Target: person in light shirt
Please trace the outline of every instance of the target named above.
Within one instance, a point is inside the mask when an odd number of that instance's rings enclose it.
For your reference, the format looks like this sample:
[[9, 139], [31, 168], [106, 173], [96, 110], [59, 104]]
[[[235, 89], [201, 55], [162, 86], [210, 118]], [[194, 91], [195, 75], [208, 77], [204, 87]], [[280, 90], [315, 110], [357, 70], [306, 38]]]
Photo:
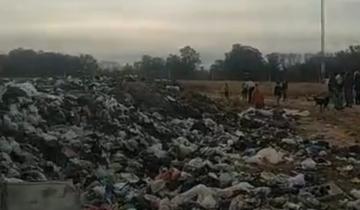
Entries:
[[255, 88], [255, 82], [251, 80], [249, 80], [248, 82], [247, 80], [247, 83], [246, 87], [247, 85], [248, 95], [248, 103], [251, 103], [252, 101], [253, 92]]
[[344, 78], [342, 73], [338, 73], [335, 78], [335, 89], [334, 93], [335, 97], [335, 108], [338, 110], [342, 110], [344, 107]]

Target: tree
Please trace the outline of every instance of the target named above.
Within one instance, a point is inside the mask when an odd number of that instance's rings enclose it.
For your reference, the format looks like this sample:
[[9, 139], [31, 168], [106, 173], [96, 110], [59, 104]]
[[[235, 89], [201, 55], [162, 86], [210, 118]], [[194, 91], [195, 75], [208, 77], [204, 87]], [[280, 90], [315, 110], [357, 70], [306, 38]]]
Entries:
[[141, 61], [136, 62], [134, 65], [136, 69], [141, 73], [144, 78], [149, 79], [160, 78], [164, 78], [166, 77], [165, 66], [165, 62], [163, 58], [157, 57], [152, 57], [148, 55], [144, 55], [141, 60]]
[[16, 76], [29, 76], [33, 73], [40, 71], [41, 70], [36, 67], [37, 59], [37, 54], [35, 51], [20, 48], [10, 51], [7, 57], [4, 68], [5, 72], [4, 73], [8, 72]]
[[166, 68], [168, 72], [168, 79], [172, 79], [173, 80], [178, 78], [182, 76], [183, 65], [180, 56], [172, 54], [171, 54], [167, 57], [166, 62]]
[[172, 79], [188, 79], [194, 76], [196, 72], [195, 71], [199, 70], [199, 67], [201, 63], [200, 54], [195, 50], [189, 46], [180, 49], [180, 56], [178, 55], [171, 54], [167, 57], [166, 62], [166, 66], [168, 73], [168, 77]]
[[210, 70], [215, 71], [223, 71], [224, 69], [224, 61], [219, 59], [220, 60], [216, 60], [210, 67]]
[[164, 59], [160, 57], [153, 57], [152, 60], [151, 66], [150, 71], [151, 69], [151, 74], [158, 78], [167, 78], [166, 65], [166, 63]]
[[133, 66], [127, 63], [126, 64], [122, 69], [123, 72], [127, 74], [130, 74], [135, 72], [135, 70]]
[[267, 69], [269, 74], [268, 75], [268, 79], [271, 81], [277, 81], [281, 79], [281, 74], [280, 70], [285, 70], [280, 68], [284, 68], [285, 64], [286, 63], [281, 62], [281, 57], [279, 53], [271, 53], [266, 56], [267, 58]]
[[64, 54], [50, 52], [36, 51], [29, 49], [24, 49], [20, 48], [11, 51], [6, 55], [2, 55], [1, 64], [2, 70], [1, 74], [5, 76], [25, 77], [32, 76], [54, 76], [73, 75], [77, 76], [82, 75], [93, 75], [98, 67], [96, 59], [90, 55], [73, 56]]
[[2, 75], [4, 71], [4, 64], [6, 60], [6, 55], [0, 55], [0, 75]]
[[243, 79], [248, 79], [247, 77], [257, 78], [259, 80], [266, 78], [262, 78], [266, 72], [264, 72], [264, 65], [265, 63], [261, 53], [258, 49], [249, 46], [245, 46], [240, 44], [234, 44], [231, 51], [225, 54], [224, 67], [229, 74], [232, 78]]
[[224, 60], [217, 59], [210, 67], [210, 78], [211, 80], [220, 78], [221, 79], [226, 78], [226, 72], [224, 71], [225, 67], [224, 64]]
[[180, 54], [183, 67], [185, 72], [187, 73], [191, 73], [198, 69], [198, 67], [201, 63], [200, 54], [195, 50], [189, 46], [183, 47], [185, 48], [180, 49]]
[[341, 67], [340, 67], [342, 71], [352, 71], [359, 70], [360, 68], [360, 45], [355, 45], [357, 46], [349, 46], [349, 48], [345, 50], [337, 52], [336, 55], [336, 57], [338, 61], [341, 65]]
[[94, 57], [88, 54], [84, 54], [86, 55], [80, 55], [80, 57], [79, 58], [81, 67], [80, 68], [81, 75], [89, 75], [93, 76], [95, 73], [99, 68], [97, 61]]

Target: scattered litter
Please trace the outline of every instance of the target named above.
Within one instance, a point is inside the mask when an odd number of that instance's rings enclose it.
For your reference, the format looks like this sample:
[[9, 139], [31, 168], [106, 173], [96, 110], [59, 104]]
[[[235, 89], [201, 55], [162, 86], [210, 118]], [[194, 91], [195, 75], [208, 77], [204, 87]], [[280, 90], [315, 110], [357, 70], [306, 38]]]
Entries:
[[306, 170], [312, 170], [316, 169], [317, 163], [313, 160], [311, 158], [307, 158], [307, 159], [301, 162], [301, 167]]
[[353, 189], [350, 193], [351, 195], [357, 199], [360, 199], [360, 190]]
[[[343, 151], [327, 144], [319, 137], [313, 139], [303, 138], [296, 132], [296, 118], [309, 116], [310, 112], [296, 110], [248, 109], [238, 114], [222, 110], [208, 97], [193, 93], [190, 98], [183, 97], [180, 86], [152, 84], [134, 82], [121, 84], [114, 78], [103, 78], [97, 81], [69, 77], [65, 79], [39, 79], [23, 83], [11, 82], [0, 87], [0, 163], [1, 181], [15, 183], [26, 181], [39, 182], [50, 180], [71, 180], [81, 191], [83, 209], [111, 209], [112, 204], [119, 209], [160, 209], [164, 210], [187, 209], [326, 209], [327, 200], [339, 195], [347, 195], [333, 182], [337, 179], [323, 175], [323, 171], [335, 167], [347, 182], [360, 183], [355, 173], [360, 164], [360, 151], [355, 147]], [[359, 191], [355, 189], [347, 193], [349, 198], [360, 199]], [[342, 205], [357, 209], [360, 201], [348, 201]], [[341, 209], [339, 200], [337, 208]]]
[[294, 109], [284, 109], [286, 115], [291, 116], [304, 117], [308, 117], [310, 114], [310, 112], [306, 110], [304, 111], [302, 111]]
[[275, 150], [274, 148], [266, 148], [261, 150], [254, 156], [247, 159], [248, 164], [249, 163], [264, 164], [268, 163], [273, 164], [277, 164], [283, 161], [283, 158], [284, 154]]

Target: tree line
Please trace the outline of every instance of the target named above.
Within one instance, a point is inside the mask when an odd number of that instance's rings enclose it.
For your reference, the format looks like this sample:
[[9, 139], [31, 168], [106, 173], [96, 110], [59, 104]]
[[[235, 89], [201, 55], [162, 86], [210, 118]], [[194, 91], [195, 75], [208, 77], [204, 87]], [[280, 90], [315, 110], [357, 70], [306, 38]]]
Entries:
[[21, 77], [58, 76], [71, 75], [75, 76], [90, 75], [94, 75], [98, 69], [98, 65], [97, 61], [93, 56], [86, 54], [78, 56], [75, 56], [58, 53], [50, 52], [36, 51], [29, 49], [24, 49], [20, 48], [10, 51], [8, 54], [0, 55], [0, 75], [7, 77]]
[[189, 46], [180, 49], [178, 54], [171, 54], [166, 58], [157, 57], [153, 57], [149, 55], [142, 56], [141, 60], [137, 61], [132, 64], [126, 64], [122, 69], [122, 73], [133, 73], [139, 75], [145, 79], [163, 78], [170, 79], [191, 79], [195, 78], [197, 74], [201, 73], [203, 71], [200, 67], [201, 62], [200, 55], [198, 52]]
[[239, 44], [234, 44], [230, 50], [224, 54], [224, 58], [215, 60], [208, 70], [204, 70], [201, 64], [200, 54], [195, 50], [189, 46], [180, 49], [179, 55], [170, 54], [167, 58], [153, 57], [148, 55], [144, 55], [141, 60], [132, 64], [128, 64], [122, 69], [127, 73], [136, 73], [146, 79], [158, 78], [177, 79], [223, 80], [245, 80], [250, 79], [260, 81], [277, 81], [281, 80], [315, 82], [320, 80], [322, 76], [320, 70], [322, 60], [323, 58], [326, 65], [326, 78], [332, 73], [343, 72], [353, 72], [360, 69], [360, 46], [351, 46], [347, 49], [333, 53], [329, 53], [322, 57], [320, 53], [316, 54], [275, 53], [264, 55], [257, 49], [253, 47]]
[[[223, 80], [244, 80], [251, 79], [259, 81], [269, 80], [274, 81], [285, 79], [291, 81], [307, 81], [309, 82], [318, 81], [320, 77], [320, 67], [323, 57], [319, 54], [272, 53], [265, 55], [259, 50], [251, 46], [239, 44], [234, 44], [230, 50], [224, 54], [223, 58], [215, 60], [206, 71], [202, 65], [200, 54], [190, 46], [185, 47], [180, 49], [178, 54], [170, 54], [165, 58], [148, 55], [144, 55], [140, 60], [131, 64], [127, 64], [114, 73], [117, 74], [135, 74], [144, 79], [167, 79], [176, 80], [180, 79]], [[38, 51], [20, 48], [10, 51], [8, 54], [0, 55], [0, 76], [7, 76], [25, 77], [38, 76], [62, 76], [66, 75], [83, 76], [83, 75], [90, 76], [100, 72], [102, 74], [108, 73], [108, 69], [102, 69], [95, 58], [90, 55], [85, 55], [75, 56], [58, 53]], [[324, 59], [326, 64], [327, 74], [348, 71], [352, 72], [360, 69], [360, 46], [351, 46], [347, 49], [325, 55]]]

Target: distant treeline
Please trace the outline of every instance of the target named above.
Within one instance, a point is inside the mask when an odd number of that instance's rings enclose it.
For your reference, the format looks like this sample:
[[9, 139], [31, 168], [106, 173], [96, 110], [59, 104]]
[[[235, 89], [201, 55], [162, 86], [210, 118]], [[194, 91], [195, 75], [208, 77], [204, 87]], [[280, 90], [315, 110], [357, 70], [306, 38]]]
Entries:
[[170, 54], [167, 58], [155, 57], [146, 54], [138, 61], [131, 64], [127, 64], [121, 68], [115, 69], [100, 69], [98, 63], [94, 57], [90, 55], [85, 55], [75, 56], [57, 53], [30, 50], [26, 49], [18, 49], [11, 51], [5, 55], [0, 55], [0, 76], [7, 76], [25, 77], [38, 76], [61, 76], [65, 75], [84, 76], [91, 76], [97, 73], [122, 75], [127, 74], [135, 74], [144, 79], [155, 79], [159, 78], [176, 80], [177, 79], [212, 80], [244, 80], [251, 79], [259, 81], [269, 80], [273, 81], [285, 79], [291, 81], [318, 81], [323, 76], [327, 76], [331, 73], [360, 70], [360, 46], [351, 46], [347, 49], [330, 54], [325, 54], [326, 71], [326, 75], [321, 75], [320, 69], [322, 57], [320, 54], [306, 54], [304, 55], [291, 53], [287, 54], [281, 53], [273, 53], [264, 55], [257, 49], [253, 47], [239, 44], [234, 44], [230, 50], [224, 54], [224, 58], [216, 60], [207, 70], [202, 67], [201, 56], [196, 50], [189, 46], [180, 49], [179, 54]]
[[97, 61], [91, 55], [87, 55], [73, 56], [64, 54], [49, 52], [45, 52], [41, 51], [37, 52], [33, 50], [20, 48], [11, 51], [5, 55], [0, 55], [0, 75], [7, 77], [22, 77], [45, 76], [55, 76], [72, 75], [76, 76], [85, 75], [92, 75], [97, 71], [98, 67]]
[[322, 55], [318, 54], [271, 53], [271, 54], [264, 55], [257, 49], [253, 47], [239, 44], [234, 44], [229, 52], [226, 52], [224, 58], [215, 61], [207, 71], [201, 67], [201, 61], [200, 54], [195, 50], [189, 46], [185, 47], [181, 49], [179, 55], [170, 55], [166, 58], [154, 57], [148, 55], [144, 55], [141, 60], [132, 64], [128, 64], [122, 68], [122, 73], [136, 73], [146, 79], [161, 78], [178, 79], [215, 80], [244, 80], [251, 79], [259, 81], [269, 80], [274, 81], [281, 80], [314, 82], [318, 81], [323, 77], [332, 73], [349, 71], [353, 72], [360, 69], [360, 46], [351, 46], [347, 49], [330, 54], [324, 56], [326, 67], [325, 75], [320, 74]]

